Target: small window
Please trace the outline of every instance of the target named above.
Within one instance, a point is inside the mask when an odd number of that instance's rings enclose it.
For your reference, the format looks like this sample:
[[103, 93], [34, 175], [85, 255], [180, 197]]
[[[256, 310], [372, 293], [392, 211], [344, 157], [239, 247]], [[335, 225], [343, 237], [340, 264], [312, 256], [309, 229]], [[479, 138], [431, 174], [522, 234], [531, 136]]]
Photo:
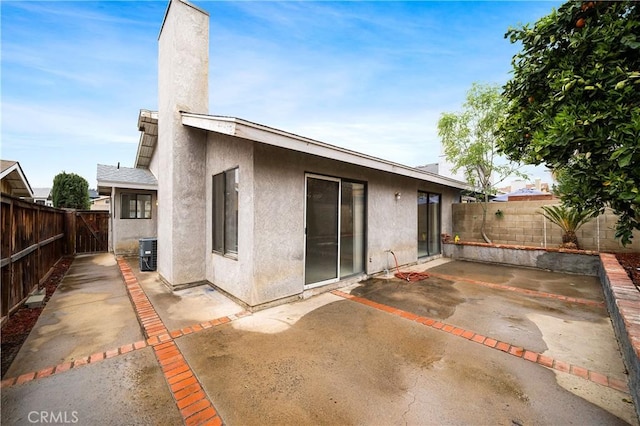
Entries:
[[234, 256], [238, 254], [238, 198], [239, 172], [238, 168], [235, 168], [213, 176], [213, 225], [212, 229], [213, 251]]
[[151, 194], [145, 194], [123, 193], [121, 196], [121, 219], [151, 219]]

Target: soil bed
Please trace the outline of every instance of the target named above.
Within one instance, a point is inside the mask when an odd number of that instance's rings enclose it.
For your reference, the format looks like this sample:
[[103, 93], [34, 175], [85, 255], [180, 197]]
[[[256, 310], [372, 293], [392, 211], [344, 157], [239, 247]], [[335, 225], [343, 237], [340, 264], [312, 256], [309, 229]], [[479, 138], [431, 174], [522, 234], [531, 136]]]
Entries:
[[[34, 308], [29, 308], [22, 306], [10, 316], [2, 326], [1, 333], [1, 375], [3, 378], [35, 324], [44, 307]], [[53, 267], [53, 271], [40, 288], [46, 288], [46, 296], [44, 302], [46, 304], [53, 294], [55, 290], [68, 270], [73, 260], [73, 257], [64, 257]]]
[[638, 290], [640, 291], [640, 253], [617, 253], [616, 256], [617, 260], [626, 271], [632, 281]]

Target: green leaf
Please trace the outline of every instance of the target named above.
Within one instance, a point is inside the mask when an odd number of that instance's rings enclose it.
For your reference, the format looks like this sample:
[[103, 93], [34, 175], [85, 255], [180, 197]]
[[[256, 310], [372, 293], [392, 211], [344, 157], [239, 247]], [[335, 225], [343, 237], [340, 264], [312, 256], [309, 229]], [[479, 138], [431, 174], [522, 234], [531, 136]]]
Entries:
[[626, 155], [621, 157], [620, 158], [618, 161], [618, 165], [621, 167], [625, 167], [629, 165], [631, 161], [633, 153], [630, 153]]

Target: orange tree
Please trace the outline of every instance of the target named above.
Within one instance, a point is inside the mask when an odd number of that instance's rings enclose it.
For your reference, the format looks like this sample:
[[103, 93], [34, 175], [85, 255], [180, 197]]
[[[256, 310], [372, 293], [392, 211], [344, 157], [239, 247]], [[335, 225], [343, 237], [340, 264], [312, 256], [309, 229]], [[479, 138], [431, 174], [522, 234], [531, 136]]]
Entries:
[[619, 217], [615, 233], [624, 245], [631, 243], [633, 229], [640, 228], [640, 4], [633, 1], [607, 2], [569, 2], [532, 25], [509, 29], [505, 36], [513, 43], [521, 42], [522, 50], [512, 59], [513, 75], [505, 86], [503, 94], [507, 103], [506, 117], [499, 127], [499, 148], [509, 159], [534, 164], [544, 164], [564, 177], [562, 199], [563, 203], [578, 210], [602, 210], [609, 205]]

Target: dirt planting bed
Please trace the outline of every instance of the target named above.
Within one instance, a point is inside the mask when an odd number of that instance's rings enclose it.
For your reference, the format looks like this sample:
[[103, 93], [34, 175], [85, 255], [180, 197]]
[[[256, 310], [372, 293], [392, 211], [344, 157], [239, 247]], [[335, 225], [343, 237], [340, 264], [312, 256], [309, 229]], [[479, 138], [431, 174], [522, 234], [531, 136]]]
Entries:
[[[29, 308], [22, 306], [10, 316], [6, 322], [2, 325], [1, 334], [1, 374], [3, 378], [27, 337], [36, 323], [39, 316], [44, 308]], [[54, 266], [54, 270], [43, 284], [41, 288], [46, 288], [45, 305], [53, 294], [55, 290], [68, 270], [73, 260], [71, 257], [64, 257]]]
[[640, 253], [617, 253], [616, 257], [618, 261], [624, 268], [636, 287], [640, 292]]

